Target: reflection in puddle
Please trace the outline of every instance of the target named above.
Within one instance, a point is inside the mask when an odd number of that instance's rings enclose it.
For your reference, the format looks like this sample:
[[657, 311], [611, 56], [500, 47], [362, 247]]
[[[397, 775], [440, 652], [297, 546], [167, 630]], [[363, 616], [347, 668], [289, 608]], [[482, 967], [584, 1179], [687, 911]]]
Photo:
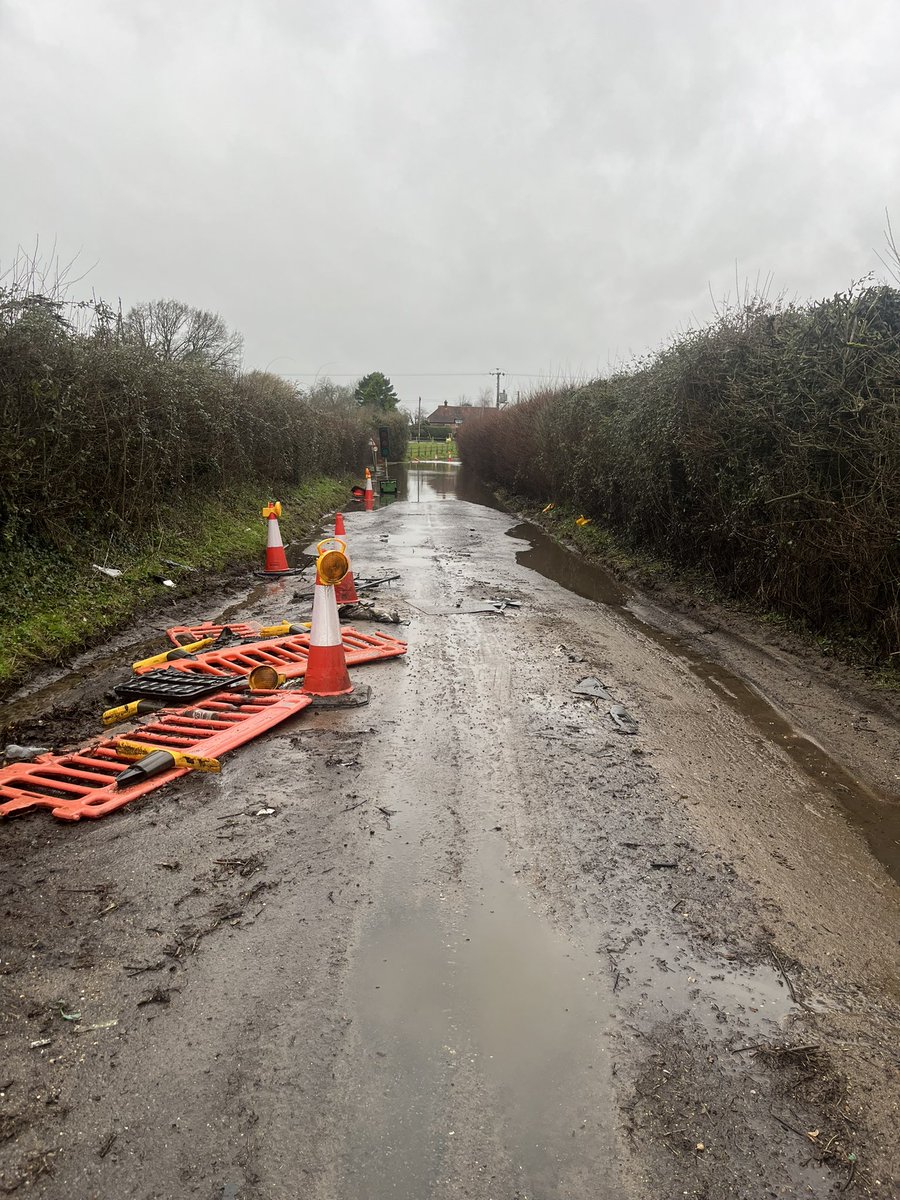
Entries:
[[[433, 1195], [452, 1170], [453, 1137], [473, 1143], [479, 1131], [464, 1128], [468, 1090], [475, 1087], [487, 1098], [497, 1134], [523, 1196], [564, 1196], [566, 1179], [590, 1180], [613, 1159], [606, 1036], [610, 1022], [608, 983], [599, 977], [597, 956], [580, 951], [530, 908], [526, 893], [506, 865], [502, 841], [480, 843], [468, 861], [463, 887], [437, 892], [423, 885], [422, 841], [409, 828], [425, 830], [431, 821], [420, 805], [402, 809], [409, 816], [392, 858], [390, 891], [367, 926], [355, 961], [350, 994], [356, 1037], [376, 1061], [379, 1081], [374, 1093], [363, 1086], [353, 1095], [339, 1182], [345, 1200], [378, 1200], [389, 1197], [418, 1198]], [[573, 1142], [574, 1133], [588, 1127], [590, 1135]], [[459, 908], [458, 895], [471, 898]], [[615, 1193], [600, 1190], [597, 1200]]]

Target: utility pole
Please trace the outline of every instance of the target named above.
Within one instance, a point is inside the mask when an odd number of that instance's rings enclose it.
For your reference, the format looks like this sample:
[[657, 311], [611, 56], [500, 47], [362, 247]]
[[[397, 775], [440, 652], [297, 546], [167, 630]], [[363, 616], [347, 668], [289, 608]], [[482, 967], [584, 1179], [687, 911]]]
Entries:
[[506, 374], [499, 369], [496, 369], [488, 374], [496, 375], [496, 408], [500, 409], [500, 382], [501, 376]]
[[421, 442], [421, 433], [422, 411], [422, 403], [421, 396], [418, 397], [418, 423], [417, 442]]

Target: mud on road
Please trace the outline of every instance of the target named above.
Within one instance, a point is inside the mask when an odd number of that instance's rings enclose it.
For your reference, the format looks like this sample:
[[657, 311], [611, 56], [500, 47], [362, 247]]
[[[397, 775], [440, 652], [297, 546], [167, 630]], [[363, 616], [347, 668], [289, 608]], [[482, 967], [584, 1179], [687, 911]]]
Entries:
[[[307, 714], [225, 759], [221, 776], [190, 776], [102, 820], [63, 827], [41, 812], [0, 824], [2, 940], [0, 944], [0, 1192], [50, 1198], [199, 1196], [216, 1200], [313, 1200], [728, 1197], [897, 1196], [898, 1037], [897, 738], [888, 707], [838, 688], [791, 654], [660, 611], [497, 508], [452, 468], [420, 467], [392, 505], [348, 517], [349, 549], [363, 574], [402, 573], [388, 599], [408, 616], [409, 656], [351, 672], [374, 690], [368, 708]], [[146, 627], [79, 661], [69, 676], [36, 681], [16, 707], [22, 731], [63, 738], [91, 729], [115, 670], [149, 639]], [[276, 620], [301, 615], [290, 581], [217, 596], [182, 617]], [[595, 677], [638, 724], [629, 735], [609, 716], [610, 702], [572, 692], [584, 677]], [[496, 598], [516, 602], [498, 613], [465, 611]], [[865, 725], [862, 748], [847, 730]]]

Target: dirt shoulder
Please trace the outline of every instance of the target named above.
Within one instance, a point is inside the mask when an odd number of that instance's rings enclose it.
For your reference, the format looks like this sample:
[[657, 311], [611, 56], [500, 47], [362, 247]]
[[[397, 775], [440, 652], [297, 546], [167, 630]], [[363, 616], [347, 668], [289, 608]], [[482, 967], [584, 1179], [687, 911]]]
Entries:
[[891, 689], [884, 674], [852, 663], [785, 621], [752, 613], [723, 601], [699, 596], [669, 572], [626, 565], [623, 557], [588, 553], [537, 510], [520, 508], [517, 515], [539, 526], [572, 553], [603, 567], [623, 585], [619, 602], [660, 629], [676, 635], [705, 658], [722, 664], [754, 685], [805, 735], [818, 743], [882, 800], [900, 805], [900, 684]]

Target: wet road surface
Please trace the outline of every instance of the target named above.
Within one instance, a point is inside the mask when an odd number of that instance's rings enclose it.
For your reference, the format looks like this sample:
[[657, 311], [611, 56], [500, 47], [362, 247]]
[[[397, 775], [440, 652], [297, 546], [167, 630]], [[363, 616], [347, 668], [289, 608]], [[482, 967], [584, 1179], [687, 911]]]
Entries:
[[[1, 1186], [47, 1197], [198, 1196], [236, 1200], [395, 1200], [832, 1196], [850, 1183], [864, 1194], [891, 1195], [892, 1050], [897, 1033], [897, 819], [886, 789], [857, 779], [745, 681], [653, 622], [644, 601], [512, 516], [450, 466], [420, 467], [393, 504], [347, 516], [348, 544], [358, 573], [402, 575], [381, 601], [406, 613], [409, 656], [351, 672], [374, 689], [369, 708], [308, 714], [228, 759], [220, 776], [194, 776], [100, 823], [61, 828], [41, 813], [0, 826], [4, 846], [3, 1067]], [[232, 619], [298, 617], [290, 582], [251, 588], [229, 606]], [[634, 737], [618, 729], [604, 704], [571, 693], [584, 676], [596, 676], [638, 722]], [[519, 602], [501, 613], [465, 613], [466, 605], [499, 597]], [[83, 673], [109, 671], [99, 657]]]

